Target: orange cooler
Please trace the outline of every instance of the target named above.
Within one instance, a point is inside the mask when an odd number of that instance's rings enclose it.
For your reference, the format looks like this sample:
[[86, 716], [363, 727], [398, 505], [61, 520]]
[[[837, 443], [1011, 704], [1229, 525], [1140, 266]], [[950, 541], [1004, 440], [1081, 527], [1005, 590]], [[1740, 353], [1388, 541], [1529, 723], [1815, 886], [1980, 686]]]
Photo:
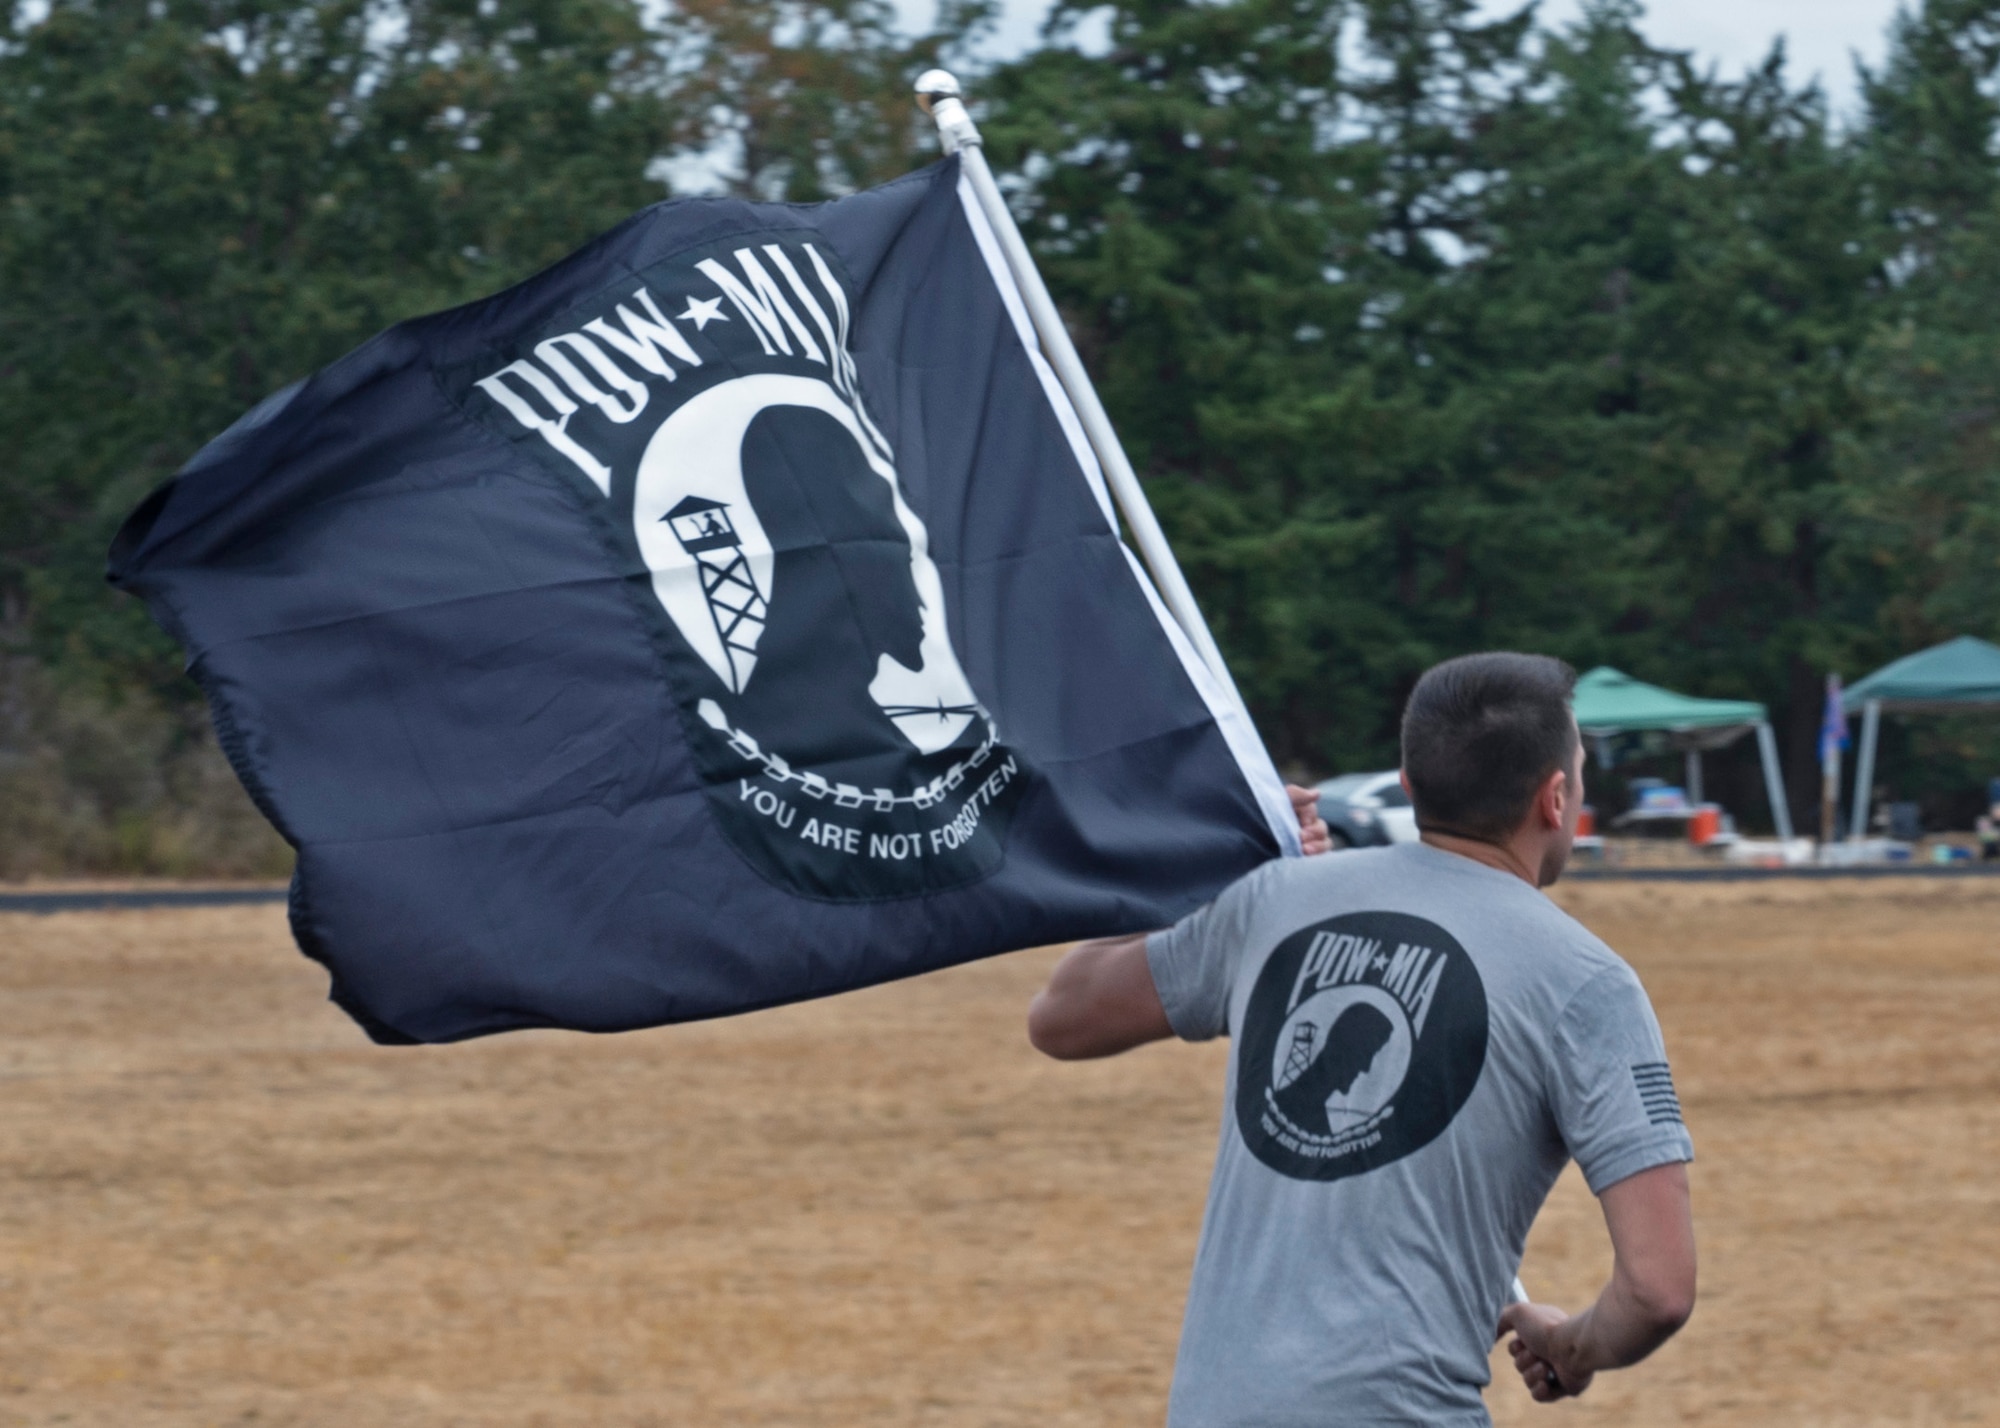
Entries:
[[1691, 843], [1698, 846], [1705, 845], [1715, 838], [1721, 831], [1720, 810], [1716, 805], [1702, 804], [1695, 809], [1688, 823], [1688, 836]]

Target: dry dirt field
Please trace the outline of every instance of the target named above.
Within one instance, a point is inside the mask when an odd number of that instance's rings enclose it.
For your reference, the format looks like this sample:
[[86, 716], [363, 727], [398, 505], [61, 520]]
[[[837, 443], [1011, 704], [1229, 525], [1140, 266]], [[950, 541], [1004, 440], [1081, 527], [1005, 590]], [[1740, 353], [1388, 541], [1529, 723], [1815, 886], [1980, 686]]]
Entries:
[[[1223, 1047], [1160, 1046], [1096, 1066], [1047, 1064], [1024, 1046], [1020, 1011], [1055, 954], [1032, 952], [846, 998], [726, 1022], [608, 1038], [533, 1033], [452, 1048], [377, 1050], [323, 1001], [323, 978], [291, 950], [279, 908], [0, 916], [0, 1424], [160, 1428], [218, 1424], [501, 1428], [710, 1424], [1122, 1425], [1159, 1423], [1219, 1110]], [[2000, 883], [1579, 885], [1562, 900], [1637, 965], [1660, 1009], [1693, 1133], [1704, 1295], [1694, 1323], [1662, 1354], [1567, 1406], [1537, 1409], [1508, 1378], [1488, 1390], [1498, 1423], [1828, 1425], [2000, 1422]], [[1608, 1263], [1595, 1206], [1572, 1174], [1546, 1208], [1522, 1273], [1538, 1297], [1579, 1306]]]

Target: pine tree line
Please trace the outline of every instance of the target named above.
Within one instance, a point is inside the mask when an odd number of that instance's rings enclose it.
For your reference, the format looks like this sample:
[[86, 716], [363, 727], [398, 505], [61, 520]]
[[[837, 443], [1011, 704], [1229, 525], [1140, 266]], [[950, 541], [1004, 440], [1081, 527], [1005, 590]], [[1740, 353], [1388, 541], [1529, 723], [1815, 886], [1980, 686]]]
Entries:
[[[1566, 28], [1480, 18], [1473, 0], [1131, 0], [1111, 7], [1108, 51], [1079, 53], [1062, 31], [1099, 5], [1058, 8], [1050, 44], [975, 78], [991, 153], [1275, 754], [1301, 773], [1392, 764], [1400, 698], [1429, 661], [1474, 647], [1536, 648], [1704, 694], [1759, 697], [1774, 706], [1798, 812], [1810, 813], [1820, 684], [1957, 632], [2000, 636], [2000, 304], [2000, 4], [1934, 0], [1900, 19], [1852, 117], [1788, 75], [1781, 52], [1740, 80], [1644, 41], [1635, 4], [1604, 0]], [[209, 757], [174, 650], [99, 578], [108, 534], [139, 497], [244, 408], [391, 322], [512, 283], [671, 188], [811, 201], [899, 174], [934, 154], [907, 96], [912, 75], [975, 39], [991, 7], [947, 4], [933, 33], [900, 34], [887, 3], [577, 0], [59, 0], [0, 31], [0, 635], [7, 643], [0, 801], [74, 807], [64, 835], [0, 831], [0, 866], [237, 866], [198, 837], [176, 863], [142, 835], [173, 781], [89, 780], [80, 700], [121, 726], [154, 710], [155, 768]], [[1969, 787], [2000, 744], [1982, 725], [1892, 726], [1883, 769], [1906, 794]], [[1723, 796], [1754, 816], [1762, 798], [1725, 766]]]

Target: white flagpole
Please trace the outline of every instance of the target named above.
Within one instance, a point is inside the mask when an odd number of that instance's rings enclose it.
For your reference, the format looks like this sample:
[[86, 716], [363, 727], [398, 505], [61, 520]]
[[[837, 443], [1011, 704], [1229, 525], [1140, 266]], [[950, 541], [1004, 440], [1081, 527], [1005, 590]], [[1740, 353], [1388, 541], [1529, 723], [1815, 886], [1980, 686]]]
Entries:
[[944, 152], [960, 154], [963, 171], [1002, 249], [1010, 271], [1023, 298], [1040, 347], [1070, 399], [1105, 474], [1112, 495], [1163, 600], [1212, 675], [1249, 722], [1248, 711], [1068, 333], [983, 156], [983, 140], [963, 104], [958, 80], [945, 70], [931, 70], [916, 82], [917, 103], [935, 120]]

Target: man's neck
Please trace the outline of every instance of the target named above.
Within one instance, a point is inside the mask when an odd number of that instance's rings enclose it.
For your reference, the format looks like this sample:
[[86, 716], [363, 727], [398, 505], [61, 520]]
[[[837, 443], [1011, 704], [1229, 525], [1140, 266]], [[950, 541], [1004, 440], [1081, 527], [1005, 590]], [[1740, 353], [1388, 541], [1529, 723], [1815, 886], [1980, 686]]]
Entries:
[[1439, 850], [1458, 855], [1520, 878], [1532, 887], [1540, 888], [1540, 881], [1537, 875], [1538, 862], [1532, 863], [1510, 844], [1488, 842], [1436, 831], [1426, 830], [1419, 834], [1422, 842]]

